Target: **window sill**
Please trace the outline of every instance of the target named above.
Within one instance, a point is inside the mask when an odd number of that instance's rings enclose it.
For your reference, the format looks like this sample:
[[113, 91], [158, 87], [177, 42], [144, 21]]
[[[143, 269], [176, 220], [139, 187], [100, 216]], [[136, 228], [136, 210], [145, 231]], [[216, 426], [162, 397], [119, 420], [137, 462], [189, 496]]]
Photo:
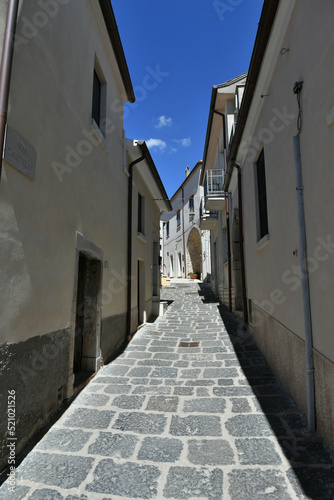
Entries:
[[269, 234], [266, 234], [263, 238], [258, 241], [256, 245], [256, 250], [261, 250], [269, 244], [270, 242]]
[[108, 154], [110, 150], [109, 146], [101, 130], [93, 118], [91, 118], [90, 122], [90, 126], [93, 132], [100, 144], [105, 153]]
[[138, 239], [144, 243], [147, 243], [148, 241], [142, 233], [138, 232], [137, 235], [138, 235]]

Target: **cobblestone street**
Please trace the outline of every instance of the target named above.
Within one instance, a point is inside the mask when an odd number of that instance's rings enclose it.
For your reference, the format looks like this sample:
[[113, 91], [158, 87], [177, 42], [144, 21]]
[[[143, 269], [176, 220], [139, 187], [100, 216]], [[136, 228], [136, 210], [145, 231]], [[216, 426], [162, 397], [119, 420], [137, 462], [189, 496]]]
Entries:
[[10, 493], [5, 482], [0, 489], [0, 500], [64, 500], [175, 499], [244, 500], [275, 499], [280, 500], [299, 499], [329, 500], [334, 498], [334, 456], [315, 436], [306, 434], [304, 418], [276, 380], [257, 348], [236, 318], [214, 300], [207, 285], [190, 281], [173, 284], [163, 290], [162, 299], [171, 302], [165, 315], [142, 327], [122, 354], [99, 372], [17, 469], [15, 493]]

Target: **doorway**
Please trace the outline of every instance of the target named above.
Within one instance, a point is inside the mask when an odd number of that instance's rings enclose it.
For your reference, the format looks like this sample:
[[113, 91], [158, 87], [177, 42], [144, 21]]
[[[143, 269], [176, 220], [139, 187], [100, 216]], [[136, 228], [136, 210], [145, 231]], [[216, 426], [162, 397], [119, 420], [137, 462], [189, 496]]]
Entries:
[[74, 388], [89, 378], [97, 369], [97, 360], [100, 356], [100, 349], [99, 342], [100, 336], [98, 330], [100, 326], [99, 315], [99, 298], [101, 285], [102, 269], [102, 264], [100, 260], [92, 258], [83, 252], [79, 252], [78, 267], [77, 292], [76, 301], [75, 326], [74, 350], [73, 359]]

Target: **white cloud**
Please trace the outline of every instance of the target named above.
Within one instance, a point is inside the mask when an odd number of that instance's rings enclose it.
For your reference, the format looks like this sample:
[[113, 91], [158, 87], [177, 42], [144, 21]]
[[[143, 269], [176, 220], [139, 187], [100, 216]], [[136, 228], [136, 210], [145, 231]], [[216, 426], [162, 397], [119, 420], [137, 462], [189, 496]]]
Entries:
[[146, 141], [146, 143], [148, 148], [157, 148], [161, 150], [159, 151], [163, 151], [165, 150], [167, 146], [166, 142], [160, 139], [154, 139], [152, 138]]
[[168, 127], [172, 125], [172, 118], [167, 118], [165, 117], [167, 116], [163, 115], [158, 118], [158, 124], [154, 127], [158, 129], [165, 127]]
[[183, 147], [187, 147], [191, 145], [191, 140], [189, 136], [188, 138], [184, 138], [179, 140], [175, 139], [174, 138], [174, 142], [178, 143], [179, 144]]

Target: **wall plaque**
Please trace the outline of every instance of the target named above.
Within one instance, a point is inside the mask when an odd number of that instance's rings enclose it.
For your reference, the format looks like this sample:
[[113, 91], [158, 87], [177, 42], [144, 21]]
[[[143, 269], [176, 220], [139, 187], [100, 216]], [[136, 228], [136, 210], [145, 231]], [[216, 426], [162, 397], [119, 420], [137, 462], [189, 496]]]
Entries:
[[6, 139], [4, 153], [4, 159], [11, 165], [31, 180], [35, 180], [35, 175], [37, 154], [33, 147], [24, 140], [16, 131], [7, 125], [6, 130]]

